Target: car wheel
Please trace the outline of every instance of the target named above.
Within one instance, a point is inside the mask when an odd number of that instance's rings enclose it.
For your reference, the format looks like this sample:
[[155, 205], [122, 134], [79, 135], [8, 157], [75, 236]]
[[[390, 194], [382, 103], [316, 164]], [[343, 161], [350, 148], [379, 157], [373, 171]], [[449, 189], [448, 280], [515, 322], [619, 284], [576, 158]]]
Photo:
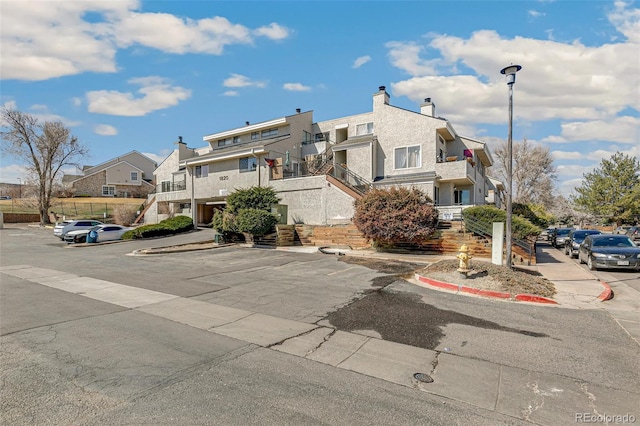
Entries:
[[593, 271], [597, 269], [593, 263], [591, 256], [590, 255], [587, 259], [587, 267], [591, 270]]

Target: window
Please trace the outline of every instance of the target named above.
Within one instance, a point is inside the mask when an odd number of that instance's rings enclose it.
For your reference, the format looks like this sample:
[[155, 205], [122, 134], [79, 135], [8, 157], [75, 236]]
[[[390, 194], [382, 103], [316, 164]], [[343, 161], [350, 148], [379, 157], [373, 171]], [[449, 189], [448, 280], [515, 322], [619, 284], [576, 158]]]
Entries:
[[102, 185], [102, 196], [114, 196], [115, 194], [115, 186]]
[[195, 177], [198, 178], [203, 178], [208, 176], [208, 173], [209, 165], [203, 165], [201, 166], [196, 166], [195, 169]]
[[235, 144], [240, 142], [240, 138], [239, 136], [235, 136], [234, 138], [233, 136], [233, 143]]
[[308, 131], [303, 131], [303, 139], [302, 144], [304, 145], [312, 143], [313, 141], [311, 134], [312, 133], [306, 132]]
[[396, 148], [394, 151], [395, 159], [395, 169], [419, 168], [421, 165], [421, 146], [411, 146], [409, 147]]
[[370, 134], [374, 133], [373, 132], [373, 122], [368, 122], [370, 123], [358, 124], [356, 127], [356, 136]]
[[443, 150], [441, 149], [439, 149], [439, 151], [437, 161], [440, 162], [444, 162], [445, 158], [445, 154]]
[[315, 142], [328, 141], [329, 139], [329, 132], [324, 132], [326, 133], [317, 133], [314, 135], [315, 141]]
[[169, 181], [162, 181], [161, 184], [161, 192], [170, 192], [171, 190], [171, 182]]
[[261, 137], [265, 137], [274, 136], [278, 135], [278, 129], [277, 128], [273, 129], [263, 130], [261, 133]]
[[130, 174], [130, 180], [133, 181], [138, 181], [138, 172], [136, 171], [132, 171]]
[[464, 190], [454, 190], [454, 204], [465, 205], [471, 204], [470, 203], [470, 190], [466, 189], [462, 189]]
[[220, 147], [228, 145], [230, 145], [232, 142], [231, 138], [227, 138], [219, 140], [218, 141], [218, 146]]
[[440, 201], [440, 188], [436, 186], [435, 188], [434, 186], [434, 203], [435, 205], [439, 205]]
[[257, 167], [257, 159], [254, 157], [244, 157], [239, 159], [239, 171], [242, 172], [248, 172], [255, 171]]
[[251, 140], [256, 140], [260, 138], [260, 132], [256, 131], [257, 132], [252, 132], [251, 135]]

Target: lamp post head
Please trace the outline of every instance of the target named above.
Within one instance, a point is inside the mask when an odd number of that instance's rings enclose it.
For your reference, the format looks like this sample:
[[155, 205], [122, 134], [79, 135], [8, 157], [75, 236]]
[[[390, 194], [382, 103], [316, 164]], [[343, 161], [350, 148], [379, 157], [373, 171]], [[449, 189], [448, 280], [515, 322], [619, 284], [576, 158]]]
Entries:
[[515, 82], [516, 73], [522, 68], [520, 65], [515, 65], [511, 65], [504, 68], [500, 71], [501, 73], [502, 74], [507, 76], [507, 84], [510, 86], [514, 84]]

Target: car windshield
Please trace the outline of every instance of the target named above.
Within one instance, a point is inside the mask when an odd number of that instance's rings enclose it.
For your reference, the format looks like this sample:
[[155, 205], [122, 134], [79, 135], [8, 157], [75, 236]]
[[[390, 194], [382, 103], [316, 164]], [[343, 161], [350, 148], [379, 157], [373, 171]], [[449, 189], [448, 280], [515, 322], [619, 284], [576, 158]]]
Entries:
[[624, 237], [610, 236], [610, 237], [594, 239], [593, 243], [593, 247], [635, 247], [635, 245], [628, 237]]
[[571, 230], [572, 229], [559, 229], [557, 232], [557, 236], [564, 236], [568, 235]]

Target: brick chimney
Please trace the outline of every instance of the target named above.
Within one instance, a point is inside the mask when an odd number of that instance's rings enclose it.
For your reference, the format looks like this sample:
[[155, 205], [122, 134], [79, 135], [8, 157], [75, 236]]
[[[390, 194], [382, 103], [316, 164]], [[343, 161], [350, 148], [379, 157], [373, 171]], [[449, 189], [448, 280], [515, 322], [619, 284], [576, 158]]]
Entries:
[[431, 102], [431, 98], [424, 98], [424, 103], [420, 104], [420, 110], [421, 114], [433, 117], [435, 117], [435, 103]]

